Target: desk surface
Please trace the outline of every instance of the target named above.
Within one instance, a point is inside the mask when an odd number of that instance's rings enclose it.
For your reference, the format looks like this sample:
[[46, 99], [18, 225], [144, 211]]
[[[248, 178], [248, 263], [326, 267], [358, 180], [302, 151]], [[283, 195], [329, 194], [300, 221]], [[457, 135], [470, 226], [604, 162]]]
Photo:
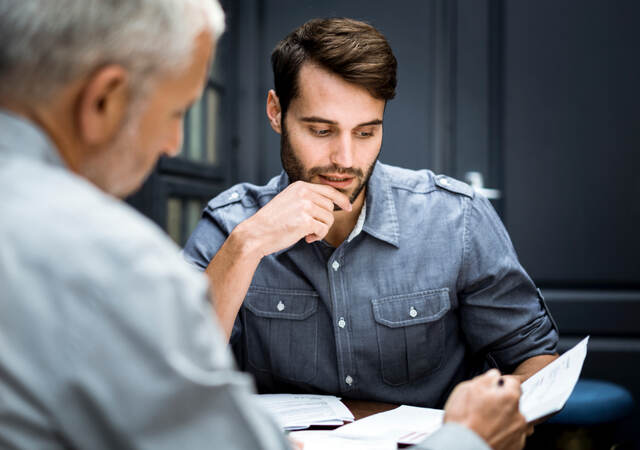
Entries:
[[387, 411], [397, 407], [400, 405], [387, 403], [358, 400], [342, 399], [342, 401], [349, 409], [353, 414], [356, 420], [378, 413]]

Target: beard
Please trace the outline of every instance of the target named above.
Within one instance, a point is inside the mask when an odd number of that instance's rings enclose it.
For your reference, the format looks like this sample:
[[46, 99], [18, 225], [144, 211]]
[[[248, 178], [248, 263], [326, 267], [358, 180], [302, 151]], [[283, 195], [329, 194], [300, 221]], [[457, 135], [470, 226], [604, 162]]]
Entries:
[[[350, 203], [353, 203], [368, 183], [374, 168], [378, 155], [368, 167], [364, 171], [360, 168], [345, 168], [332, 164], [325, 166], [317, 166], [307, 170], [297, 156], [289, 140], [288, 134], [282, 120], [281, 147], [281, 160], [283, 168], [288, 175], [290, 184], [297, 181], [310, 182], [313, 177], [325, 173], [348, 175], [354, 177], [356, 181], [356, 186], [351, 189], [351, 193], [346, 189], [334, 188], [348, 196]], [[334, 204], [334, 210], [341, 210], [338, 206]]]
[[137, 141], [142, 115], [143, 107], [147, 105], [141, 98], [133, 102], [126, 113], [121, 126], [117, 133], [100, 153], [80, 167], [80, 172], [103, 191], [118, 198], [124, 198], [136, 191], [148, 176], [153, 167], [152, 162], [147, 161], [143, 156], [138, 148]]

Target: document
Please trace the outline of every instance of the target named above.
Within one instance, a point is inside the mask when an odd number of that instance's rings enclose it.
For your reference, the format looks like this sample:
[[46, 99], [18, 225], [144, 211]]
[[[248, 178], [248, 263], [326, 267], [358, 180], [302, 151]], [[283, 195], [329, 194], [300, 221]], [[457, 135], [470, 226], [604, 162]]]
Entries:
[[338, 397], [326, 395], [292, 394], [267, 394], [256, 396], [258, 400], [284, 430], [299, 430], [315, 425], [321, 426], [340, 425], [354, 420], [354, 416]]
[[289, 437], [295, 441], [304, 444], [304, 450], [325, 450], [329, 449], [334, 450], [397, 450], [397, 444], [395, 440], [387, 438], [371, 437], [349, 438], [336, 435], [334, 431], [328, 431], [308, 430], [306, 431], [296, 431], [289, 434]]
[[[417, 444], [443, 425], [444, 410], [408, 406], [404, 405], [389, 411], [373, 415], [330, 431], [308, 431], [291, 433], [291, 437], [305, 443], [304, 450], [312, 450], [329, 448], [339, 450], [380, 450], [395, 449], [397, 444]], [[522, 384], [522, 394], [519, 406], [521, 414], [530, 422], [558, 411], [563, 407], [573, 390], [580, 375], [586, 354], [589, 336], [550, 364], [535, 374]], [[280, 423], [287, 429], [298, 429], [305, 428], [312, 424], [333, 424], [340, 420], [353, 421], [353, 416], [338, 398], [330, 396], [298, 395], [277, 394], [258, 396], [265, 401], [266, 408], [275, 412]]]
[[519, 406], [520, 411], [529, 423], [530, 422], [558, 411], [562, 409], [574, 388], [580, 375], [587, 352], [588, 336], [579, 343], [550, 364], [542, 369], [521, 384], [522, 393]]
[[392, 410], [370, 416], [336, 429], [332, 433], [346, 438], [357, 439], [369, 438], [391, 439], [400, 444], [416, 444], [441, 427], [444, 415], [444, 411], [440, 409], [423, 408], [403, 405]]

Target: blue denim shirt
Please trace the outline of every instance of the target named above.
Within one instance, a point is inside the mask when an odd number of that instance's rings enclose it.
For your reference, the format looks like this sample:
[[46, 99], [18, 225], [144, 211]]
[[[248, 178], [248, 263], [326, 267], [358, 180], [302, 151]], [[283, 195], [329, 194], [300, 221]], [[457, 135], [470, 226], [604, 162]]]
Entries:
[[[330, 393], [345, 397], [441, 408], [452, 387], [484, 367], [487, 360], [507, 373], [529, 357], [556, 352], [558, 331], [538, 290], [519, 262], [507, 233], [490, 203], [464, 183], [425, 170], [413, 171], [377, 163], [366, 189], [366, 215], [361, 233], [334, 249], [325, 242], [306, 243], [303, 239], [289, 248], [262, 258], [233, 328], [231, 343], [240, 367], [254, 375], [261, 392], [306, 391]], [[239, 184], [211, 200], [184, 250], [185, 259], [204, 269], [235, 226], [255, 213], [289, 184], [284, 173], [262, 186]]]

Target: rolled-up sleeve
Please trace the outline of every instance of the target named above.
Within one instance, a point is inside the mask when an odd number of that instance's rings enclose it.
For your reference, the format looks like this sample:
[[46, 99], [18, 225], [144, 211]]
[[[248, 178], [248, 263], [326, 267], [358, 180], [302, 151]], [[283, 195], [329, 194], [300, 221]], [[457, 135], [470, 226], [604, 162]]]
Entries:
[[477, 194], [467, 205], [463, 238], [464, 243], [462, 269], [458, 287], [462, 328], [471, 351], [484, 353], [494, 360], [503, 371], [511, 371], [528, 358], [539, 355], [555, 353], [558, 340], [558, 330], [545, 305], [542, 296], [520, 263], [506, 230], [488, 200]]

